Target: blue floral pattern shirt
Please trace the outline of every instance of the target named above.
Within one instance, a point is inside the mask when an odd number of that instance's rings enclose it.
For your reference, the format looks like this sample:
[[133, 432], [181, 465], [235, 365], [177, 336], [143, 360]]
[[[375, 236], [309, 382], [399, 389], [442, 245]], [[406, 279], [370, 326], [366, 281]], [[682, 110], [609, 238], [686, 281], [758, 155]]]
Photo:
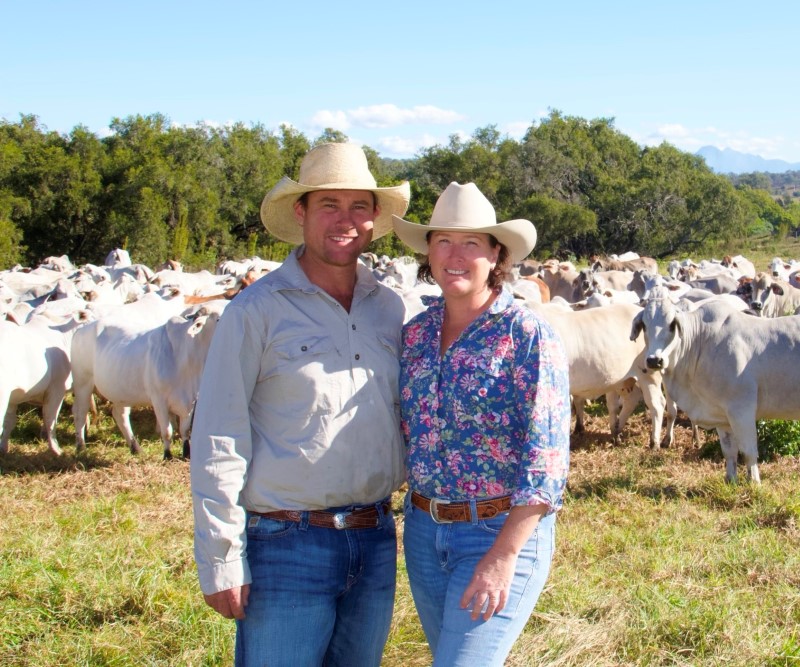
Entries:
[[428, 309], [408, 322], [403, 329], [403, 350], [401, 360], [401, 424], [407, 447], [407, 469], [410, 488], [426, 497], [453, 500], [477, 499], [511, 495], [512, 506], [546, 503], [551, 513], [562, 506], [569, 461], [570, 404], [568, 362], [561, 341], [548, 324], [524, 306], [514, 303], [512, 294], [504, 288], [491, 306], [465, 329], [444, 355], [440, 355], [440, 340], [444, 311], [443, 297], [424, 297]]

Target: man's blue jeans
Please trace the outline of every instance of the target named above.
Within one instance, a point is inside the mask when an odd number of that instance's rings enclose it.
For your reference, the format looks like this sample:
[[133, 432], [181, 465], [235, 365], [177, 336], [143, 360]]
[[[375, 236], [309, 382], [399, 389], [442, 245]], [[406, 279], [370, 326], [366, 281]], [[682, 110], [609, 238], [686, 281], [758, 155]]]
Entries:
[[403, 536], [406, 565], [413, 597], [427, 640], [434, 657], [433, 667], [502, 667], [507, 656], [530, 616], [548, 577], [554, 547], [555, 529], [555, 513], [543, 518], [518, 557], [516, 570], [506, 607], [487, 621], [470, 619], [471, 609], [461, 609], [460, 601], [478, 562], [493, 544], [508, 515], [502, 514], [491, 519], [447, 524], [436, 524], [429, 514], [410, 504], [410, 493], [406, 498]]
[[328, 667], [378, 667], [389, 632], [394, 600], [396, 573], [396, 533], [392, 511], [382, 514], [381, 524], [377, 528], [341, 530], [307, 525], [307, 514], [300, 523], [273, 520], [248, 514], [247, 535], [247, 558], [253, 579], [244, 621], [237, 621], [235, 666], [240, 667], [315, 667], [324, 664]]

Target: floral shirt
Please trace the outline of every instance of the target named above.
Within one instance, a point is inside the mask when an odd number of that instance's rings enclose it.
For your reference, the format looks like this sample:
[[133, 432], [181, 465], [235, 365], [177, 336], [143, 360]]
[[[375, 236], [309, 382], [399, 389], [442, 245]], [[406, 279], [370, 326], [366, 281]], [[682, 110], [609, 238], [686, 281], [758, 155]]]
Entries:
[[401, 424], [407, 447], [407, 469], [410, 488], [426, 497], [459, 500], [512, 495], [512, 505], [548, 504], [551, 512], [561, 508], [568, 469], [570, 416], [568, 364], [562, 343], [548, 324], [525, 307], [514, 303], [512, 294], [504, 288], [487, 311], [470, 324], [444, 354], [440, 355], [440, 339], [444, 310], [443, 297], [424, 297], [428, 308], [403, 327], [403, 350], [401, 358]]

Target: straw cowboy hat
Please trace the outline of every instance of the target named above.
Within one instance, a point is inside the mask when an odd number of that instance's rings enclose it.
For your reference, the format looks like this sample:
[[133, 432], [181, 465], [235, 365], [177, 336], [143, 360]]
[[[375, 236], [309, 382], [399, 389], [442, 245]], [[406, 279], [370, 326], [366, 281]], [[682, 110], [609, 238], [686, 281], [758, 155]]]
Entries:
[[398, 216], [393, 216], [394, 231], [403, 242], [419, 254], [428, 254], [427, 234], [432, 231], [487, 233], [493, 236], [508, 249], [512, 263], [518, 263], [527, 257], [534, 247], [537, 239], [536, 230], [532, 222], [522, 219], [516, 219], [500, 223], [497, 222], [495, 209], [474, 183], [460, 184], [452, 182], [439, 197], [435, 205], [429, 226], [407, 221]]
[[393, 187], [377, 187], [375, 179], [369, 170], [366, 155], [360, 146], [350, 143], [325, 143], [315, 147], [306, 154], [301, 164], [298, 182], [284, 176], [266, 195], [261, 206], [261, 219], [267, 230], [279, 239], [296, 245], [303, 242], [303, 231], [295, 217], [294, 204], [304, 193], [321, 190], [361, 190], [373, 192], [381, 212], [374, 220], [373, 239], [377, 239], [392, 231], [392, 215], [404, 215], [410, 202], [410, 187], [408, 181]]

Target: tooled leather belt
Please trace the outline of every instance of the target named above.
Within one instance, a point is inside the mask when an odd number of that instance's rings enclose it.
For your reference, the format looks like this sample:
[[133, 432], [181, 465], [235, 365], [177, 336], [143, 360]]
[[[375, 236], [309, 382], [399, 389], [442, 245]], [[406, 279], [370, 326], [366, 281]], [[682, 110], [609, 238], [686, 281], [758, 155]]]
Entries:
[[[339, 530], [346, 529], [360, 529], [375, 528], [379, 526], [381, 517], [375, 505], [348, 511], [312, 510], [305, 511], [297, 510], [280, 510], [262, 513], [248, 510], [250, 514], [280, 521], [301, 522], [304, 514], [308, 514], [308, 524], [317, 527], [334, 528]], [[389, 513], [391, 509], [391, 504], [388, 500], [380, 504], [384, 515]]]
[[[412, 491], [411, 498], [412, 505], [430, 514], [434, 521], [438, 523], [467, 522], [472, 521], [469, 501], [450, 501], [438, 499], [430, 499]], [[485, 519], [494, 517], [501, 513], [510, 511], [511, 505], [510, 495], [496, 498], [477, 501], [476, 505], [477, 519]]]

